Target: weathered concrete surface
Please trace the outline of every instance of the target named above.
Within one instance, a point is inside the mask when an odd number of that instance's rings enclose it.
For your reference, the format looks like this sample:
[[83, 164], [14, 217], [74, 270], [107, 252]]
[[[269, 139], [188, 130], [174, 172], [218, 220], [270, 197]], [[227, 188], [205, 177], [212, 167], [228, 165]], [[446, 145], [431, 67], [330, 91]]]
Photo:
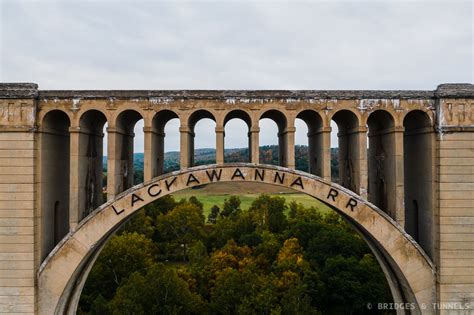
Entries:
[[349, 190], [306, 173], [294, 171], [284, 168], [246, 164], [227, 164], [223, 166], [215, 165], [193, 168], [161, 176], [141, 185], [136, 186], [103, 205], [80, 223], [51, 253], [41, 266], [38, 275], [39, 301], [39, 314], [54, 314], [73, 313], [77, 305], [69, 302], [76, 301], [81, 289], [77, 287], [78, 280], [85, 276], [84, 273], [94, 261], [91, 257], [102, 248], [109, 235], [118, 229], [120, 224], [145, 205], [166, 195], [187, 188], [212, 182], [239, 181], [259, 182], [287, 187], [314, 197], [329, 205], [360, 229], [362, 233], [371, 237], [371, 244], [384, 259], [384, 267], [394, 273], [398, 282], [396, 287], [391, 287], [400, 296], [404, 296], [406, 300], [397, 302], [413, 302], [420, 308], [414, 313], [432, 313], [429, 306], [436, 301], [435, 283], [436, 279], [434, 267], [419, 246], [387, 215]]
[[6, 101], [0, 98], [0, 313], [36, 313], [36, 305], [37, 291], [35, 274], [39, 264], [39, 259], [37, 255], [38, 243], [37, 217], [42, 214], [38, 211], [37, 200], [35, 193], [37, 185], [35, 172], [37, 155], [36, 140], [36, 134], [31, 131], [35, 128], [35, 114], [36, 108], [34, 100], [27, 97], [37, 95], [30, 90], [17, 91], [18, 85], [9, 85], [4, 95], [16, 95], [17, 98]]
[[474, 100], [467, 95], [468, 86], [466, 86], [460, 98], [444, 98], [439, 101], [438, 122], [439, 137], [437, 139], [437, 156], [435, 169], [438, 209], [437, 223], [438, 231], [435, 235], [438, 239], [436, 251], [438, 255], [438, 267], [439, 303], [446, 306], [459, 305], [458, 309], [469, 308], [469, 310], [440, 310], [442, 314], [474, 314], [474, 156]]

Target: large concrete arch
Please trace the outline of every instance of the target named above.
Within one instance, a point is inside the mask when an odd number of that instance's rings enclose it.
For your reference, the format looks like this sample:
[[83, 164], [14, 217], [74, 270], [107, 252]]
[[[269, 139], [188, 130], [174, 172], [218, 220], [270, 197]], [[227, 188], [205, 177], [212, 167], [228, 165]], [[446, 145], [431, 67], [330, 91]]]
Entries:
[[[216, 182], [241, 181], [257, 182], [288, 187], [318, 199], [332, 207], [356, 228], [367, 241], [381, 264], [386, 275], [396, 302], [406, 302], [410, 313], [433, 313], [432, 305], [436, 300], [435, 269], [429, 258], [410, 236], [385, 213], [359, 196], [349, 190], [310, 174], [274, 166], [250, 164], [227, 164], [223, 165], [210, 165], [186, 169], [158, 177], [130, 189], [98, 208], [87, 217], [60, 242], [45, 260], [38, 271], [38, 281], [39, 291], [38, 310], [40, 314], [71, 314], [75, 312], [82, 288], [92, 265], [108, 239], [131, 215], [144, 206], [168, 194], [195, 186]], [[399, 310], [401, 314], [406, 310]]]

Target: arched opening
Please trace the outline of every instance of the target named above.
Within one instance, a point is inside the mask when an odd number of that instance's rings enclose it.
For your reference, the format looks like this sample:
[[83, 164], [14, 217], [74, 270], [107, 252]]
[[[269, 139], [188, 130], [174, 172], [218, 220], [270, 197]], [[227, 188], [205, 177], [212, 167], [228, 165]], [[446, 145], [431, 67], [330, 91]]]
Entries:
[[396, 214], [396, 172], [394, 120], [389, 112], [382, 110], [377, 110], [370, 114], [367, 122], [368, 128], [368, 176], [369, 180], [368, 187], [368, 193], [369, 201], [374, 204], [394, 218]]
[[133, 186], [144, 182], [144, 119], [139, 119], [136, 123], [133, 129], [134, 138], [133, 141]]
[[[91, 269], [79, 302], [79, 309], [85, 313], [98, 313], [102, 309], [109, 309], [112, 314], [116, 312], [129, 313], [152, 309], [161, 314], [165, 308], [181, 308], [189, 311], [191, 307], [197, 313], [218, 313], [233, 314], [245, 308], [251, 313], [262, 310], [264, 314], [282, 309], [289, 314], [312, 314], [316, 311], [332, 314], [365, 313], [367, 304], [392, 303], [393, 299], [385, 275], [376, 258], [364, 239], [332, 209], [318, 200], [286, 188], [273, 185], [247, 182], [211, 183], [197, 189], [190, 188], [158, 200], [138, 211], [107, 243]], [[262, 299], [260, 292], [265, 292], [266, 300]], [[208, 207], [212, 198], [212, 212]], [[228, 193], [223, 196], [215, 191]], [[293, 300], [300, 300], [297, 307]]]
[[348, 110], [342, 110], [335, 113], [332, 118], [337, 126], [337, 146], [337, 159], [338, 163], [337, 167], [338, 179], [339, 184], [359, 194], [360, 172], [360, 158], [361, 152], [359, 134], [359, 122], [357, 116], [352, 112]]
[[[239, 110], [234, 110], [227, 114], [224, 120], [224, 163], [239, 162], [250, 162], [251, 150], [251, 133], [250, 135], [251, 121], [250, 117], [246, 112]], [[244, 133], [246, 129], [247, 134]]]
[[69, 118], [63, 111], [55, 110], [46, 114], [42, 122], [40, 131], [41, 143], [40, 157], [41, 165], [41, 239], [41, 259], [44, 259], [46, 256], [54, 247], [69, 231], [69, 184], [70, 180], [69, 176], [70, 160], [70, 132], [69, 134], [70, 122]]
[[269, 164], [282, 166], [286, 166], [287, 164], [287, 122], [285, 115], [277, 110], [270, 110], [261, 115], [259, 123], [260, 129], [259, 141], [260, 147], [259, 162], [263, 164]]
[[338, 139], [339, 129], [337, 124], [333, 119], [330, 122], [330, 177], [332, 182], [340, 184], [340, 172], [339, 165], [340, 167], [339, 154], [339, 143]]
[[[77, 189], [78, 201], [78, 220], [80, 221], [96, 208], [103, 203], [103, 193], [106, 189], [103, 185], [103, 140], [104, 136], [103, 129], [107, 120], [105, 116], [102, 112], [95, 110], [91, 110], [84, 113], [80, 120], [79, 148], [78, 163], [78, 185]], [[112, 145], [110, 139], [108, 139], [108, 147]], [[76, 190], [76, 186], [71, 188]], [[111, 178], [108, 175], [108, 180]]]
[[308, 131], [308, 127], [306, 123], [302, 119], [296, 118], [294, 123], [295, 127], [295, 169], [301, 171], [310, 172], [309, 161]]
[[[387, 276], [395, 302], [400, 303], [412, 303], [417, 308], [414, 313], [421, 313], [419, 305], [432, 305], [436, 287], [434, 267], [431, 262], [404, 231], [377, 208], [356, 195], [348, 192], [338, 186], [307, 174], [300, 173], [283, 168], [258, 166], [252, 164], [242, 165], [222, 165], [177, 172], [136, 187], [128, 193], [104, 205], [88, 220], [82, 222], [72, 234], [68, 236], [40, 268], [38, 275], [39, 297], [39, 308], [41, 312], [54, 313], [74, 312], [83, 286], [87, 276], [100, 251], [112, 234], [138, 210], [151, 203], [170, 194], [190, 188], [210, 184], [216, 180], [216, 176], [210, 176], [213, 172], [220, 173], [218, 181], [222, 183], [248, 182], [275, 185], [292, 189], [309, 195], [319, 200], [335, 210], [351, 223], [369, 244]], [[178, 215], [162, 225], [168, 227], [172, 223], [179, 222], [182, 216]], [[89, 250], [78, 251], [76, 255], [68, 255], [78, 246]], [[194, 258], [199, 258], [203, 247], [193, 252]], [[198, 201], [193, 200], [193, 208], [202, 206]], [[192, 216], [198, 220], [202, 220], [202, 216]], [[112, 268], [125, 266], [112, 264]], [[56, 276], [60, 269], [62, 277]], [[266, 207], [265, 213], [269, 213], [270, 208]], [[296, 256], [295, 262], [302, 261]], [[264, 223], [271, 220], [258, 220]], [[264, 249], [272, 252], [271, 247]], [[275, 181], [275, 177], [284, 179]], [[276, 224], [277, 229], [282, 225]], [[159, 238], [167, 235], [160, 234]]]
[[434, 216], [433, 193], [433, 173], [434, 153], [433, 149], [435, 139], [433, 130], [430, 119], [426, 113], [421, 111], [416, 110], [407, 114], [404, 120], [404, 172], [405, 204], [405, 229], [422, 247], [432, 258], [433, 251], [433, 226], [435, 226]]
[[216, 137], [215, 133], [216, 123], [213, 114], [205, 110], [198, 110], [190, 116], [188, 125], [190, 129], [189, 140], [189, 148], [190, 166], [195, 166], [199, 165], [212, 164], [216, 163]]
[[108, 175], [107, 177], [108, 171], [108, 153], [109, 155], [108, 133], [107, 131], [109, 126], [107, 121], [104, 125], [102, 131], [104, 135], [108, 135], [103, 137], [102, 148], [102, 152], [107, 156], [104, 156], [102, 168], [103, 168], [102, 186], [105, 190], [103, 194], [103, 199], [104, 201], [109, 199], [107, 196], [107, 191], [108, 187], [107, 182], [108, 184]]
[[[162, 110], [157, 113], [154, 118], [152, 124], [152, 129], [150, 132], [148, 141], [151, 141], [150, 164], [151, 172], [152, 170], [151, 178], [161, 175], [167, 172], [178, 170], [180, 165], [180, 158], [179, 145], [180, 141], [179, 134], [179, 118], [175, 112], [168, 110]], [[164, 158], [169, 151], [167, 160]]]
[[[295, 122], [297, 133], [302, 121], [306, 125], [307, 133], [306, 143], [308, 152], [307, 155], [307, 172], [323, 177], [324, 159], [324, 151], [330, 149], [324, 146], [329, 144], [324, 144], [323, 129], [323, 122], [321, 116], [316, 111], [310, 110], [304, 110], [297, 115], [297, 121], [299, 121], [298, 126]], [[295, 147], [296, 151], [300, 148]], [[295, 151], [295, 157], [298, 154]]]
[[117, 118], [115, 123], [115, 127], [110, 126], [107, 128], [108, 136], [108, 163], [107, 190], [109, 199], [133, 186], [134, 184], [134, 159], [135, 135], [134, 130], [137, 122], [143, 118], [137, 111], [131, 110], [127, 110], [120, 113]]

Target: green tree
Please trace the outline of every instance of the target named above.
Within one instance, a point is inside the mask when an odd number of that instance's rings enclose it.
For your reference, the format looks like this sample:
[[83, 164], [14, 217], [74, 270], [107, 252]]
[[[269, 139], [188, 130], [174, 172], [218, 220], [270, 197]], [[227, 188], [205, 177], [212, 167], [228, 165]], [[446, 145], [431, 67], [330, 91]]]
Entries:
[[138, 232], [137, 233], [145, 235], [148, 238], [152, 238], [155, 231], [155, 227], [154, 216], [149, 216], [145, 210], [146, 209], [141, 209], [134, 215], [132, 219], [125, 223], [118, 233], [119, 234]]
[[277, 294], [276, 289], [267, 276], [250, 267], [245, 268], [242, 270], [237, 270], [229, 267], [218, 272], [215, 282], [215, 286], [211, 290], [210, 308], [213, 314], [270, 314], [277, 304]]
[[285, 272], [283, 277], [286, 278], [284, 290], [280, 301], [281, 309], [283, 314], [320, 314], [317, 309], [311, 306], [311, 299], [307, 292], [307, 288], [301, 278], [296, 276], [290, 272]]
[[257, 225], [255, 220], [255, 216], [252, 212], [248, 211], [238, 212], [238, 215], [235, 216], [233, 228], [233, 239], [237, 240], [241, 244], [250, 246], [254, 246], [258, 245], [261, 241], [260, 235], [256, 231]]
[[330, 312], [335, 313], [343, 311], [355, 314], [365, 314], [367, 311], [366, 305], [369, 303], [391, 302], [392, 300], [385, 278], [378, 264], [372, 254], [367, 254], [359, 260], [355, 256], [348, 257], [344, 257], [340, 255], [328, 258], [325, 263], [322, 274], [328, 290], [326, 306]]
[[282, 246], [282, 242], [280, 237], [276, 234], [272, 233], [268, 231], [262, 231], [260, 235], [262, 241], [254, 249], [255, 255], [259, 256], [261, 260], [265, 261], [267, 267], [269, 268], [274, 261], [275, 261], [278, 254]]
[[201, 209], [194, 203], [185, 202], [177, 205], [173, 210], [166, 214], [162, 214], [157, 217], [155, 240], [160, 244], [160, 247], [165, 257], [172, 258], [172, 257], [176, 258], [180, 257], [184, 260], [187, 255], [187, 249], [190, 244], [197, 240], [203, 240], [205, 237], [204, 225], [205, 219]]
[[145, 212], [148, 216], [152, 217], [156, 217], [159, 214], [165, 214], [172, 210], [177, 204], [177, 203], [173, 196], [171, 195], [167, 195], [158, 199], [152, 203], [145, 206]]
[[205, 245], [204, 245], [202, 241], [197, 241], [191, 245], [188, 251], [188, 259], [191, 265], [196, 265], [200, 268], [204, 263], [208, 257], [207, 254], [207, 249]]
[[135, 233], [126, 233], [117, 236], [113, 236], [107, 245], [105, 246], [92, 269], [81, 296], [81, 303], [83, 311], [88, 311], [96, 298], [100, 295], [107, 300], [110, 300], [121, 283], [129, 277], [132, 272], [144, 272], [154, 264], [154, 259], [156, 248], [152, 241], [143, 235]]
[[234, 235], [235, 235], [234, 231], [234, 227], [235, 223], [230, 219], [226, 217], [220, 217], [212, 227], [209, 233], [207, 238], [208, 242], [208, 248], [212, 248], [217, 249], [222, 247], [226, 244], [228, 240], [233, 239]]
[[254, 212], [257, 224], [263, 229], [267, 229], [271, 232], [276, 233], [281, 233], [286, 227], [288, 222], [285, 213], [287, 209], [284, 198], [276, 196], [272, 197], [266, 194], [262, 194], [252, 202], [249, 211]]
[[191, 196], [189, 199], [189, 203], [192, 204], [196, 205], [202, 212], [203, 209], [203, 203], [198, 200], [195, 196]]
[[221, 211], [221, 216], [226, 217], [230, 217], [228, 218], [234, 219], [240, 214], [241, 210], [240, 206], [241, 204], [240, 198], [236, 196], [231, 196], [227, 199], [225, 199], [222, 212]]
[[313, 208], [302, 208], [298, 207], [294, 212], [292, 217], [289, 220], [288, 227], [285, 232], [287, 237], [296, 237], [299, 241], [303, 248], [307, 249], [309, 243], [317, 234], [324, 226], [323, 217], [317, 209]]
[[220, 214], [220, 209], [217, 205], [213, 205], [208, 216], [208, 222], [212, 224], [215, 224]]
[[145, 274], [135, 272], [130, 277], [119, 289], [110, 303], [110, 308], [113, 314], [201, 314], [204, 310], [204, 305], [199, 296], [189, 290], [187, 282], [180, 278], [175, 269], [167, 267], [162, 264], [156, 264]]

